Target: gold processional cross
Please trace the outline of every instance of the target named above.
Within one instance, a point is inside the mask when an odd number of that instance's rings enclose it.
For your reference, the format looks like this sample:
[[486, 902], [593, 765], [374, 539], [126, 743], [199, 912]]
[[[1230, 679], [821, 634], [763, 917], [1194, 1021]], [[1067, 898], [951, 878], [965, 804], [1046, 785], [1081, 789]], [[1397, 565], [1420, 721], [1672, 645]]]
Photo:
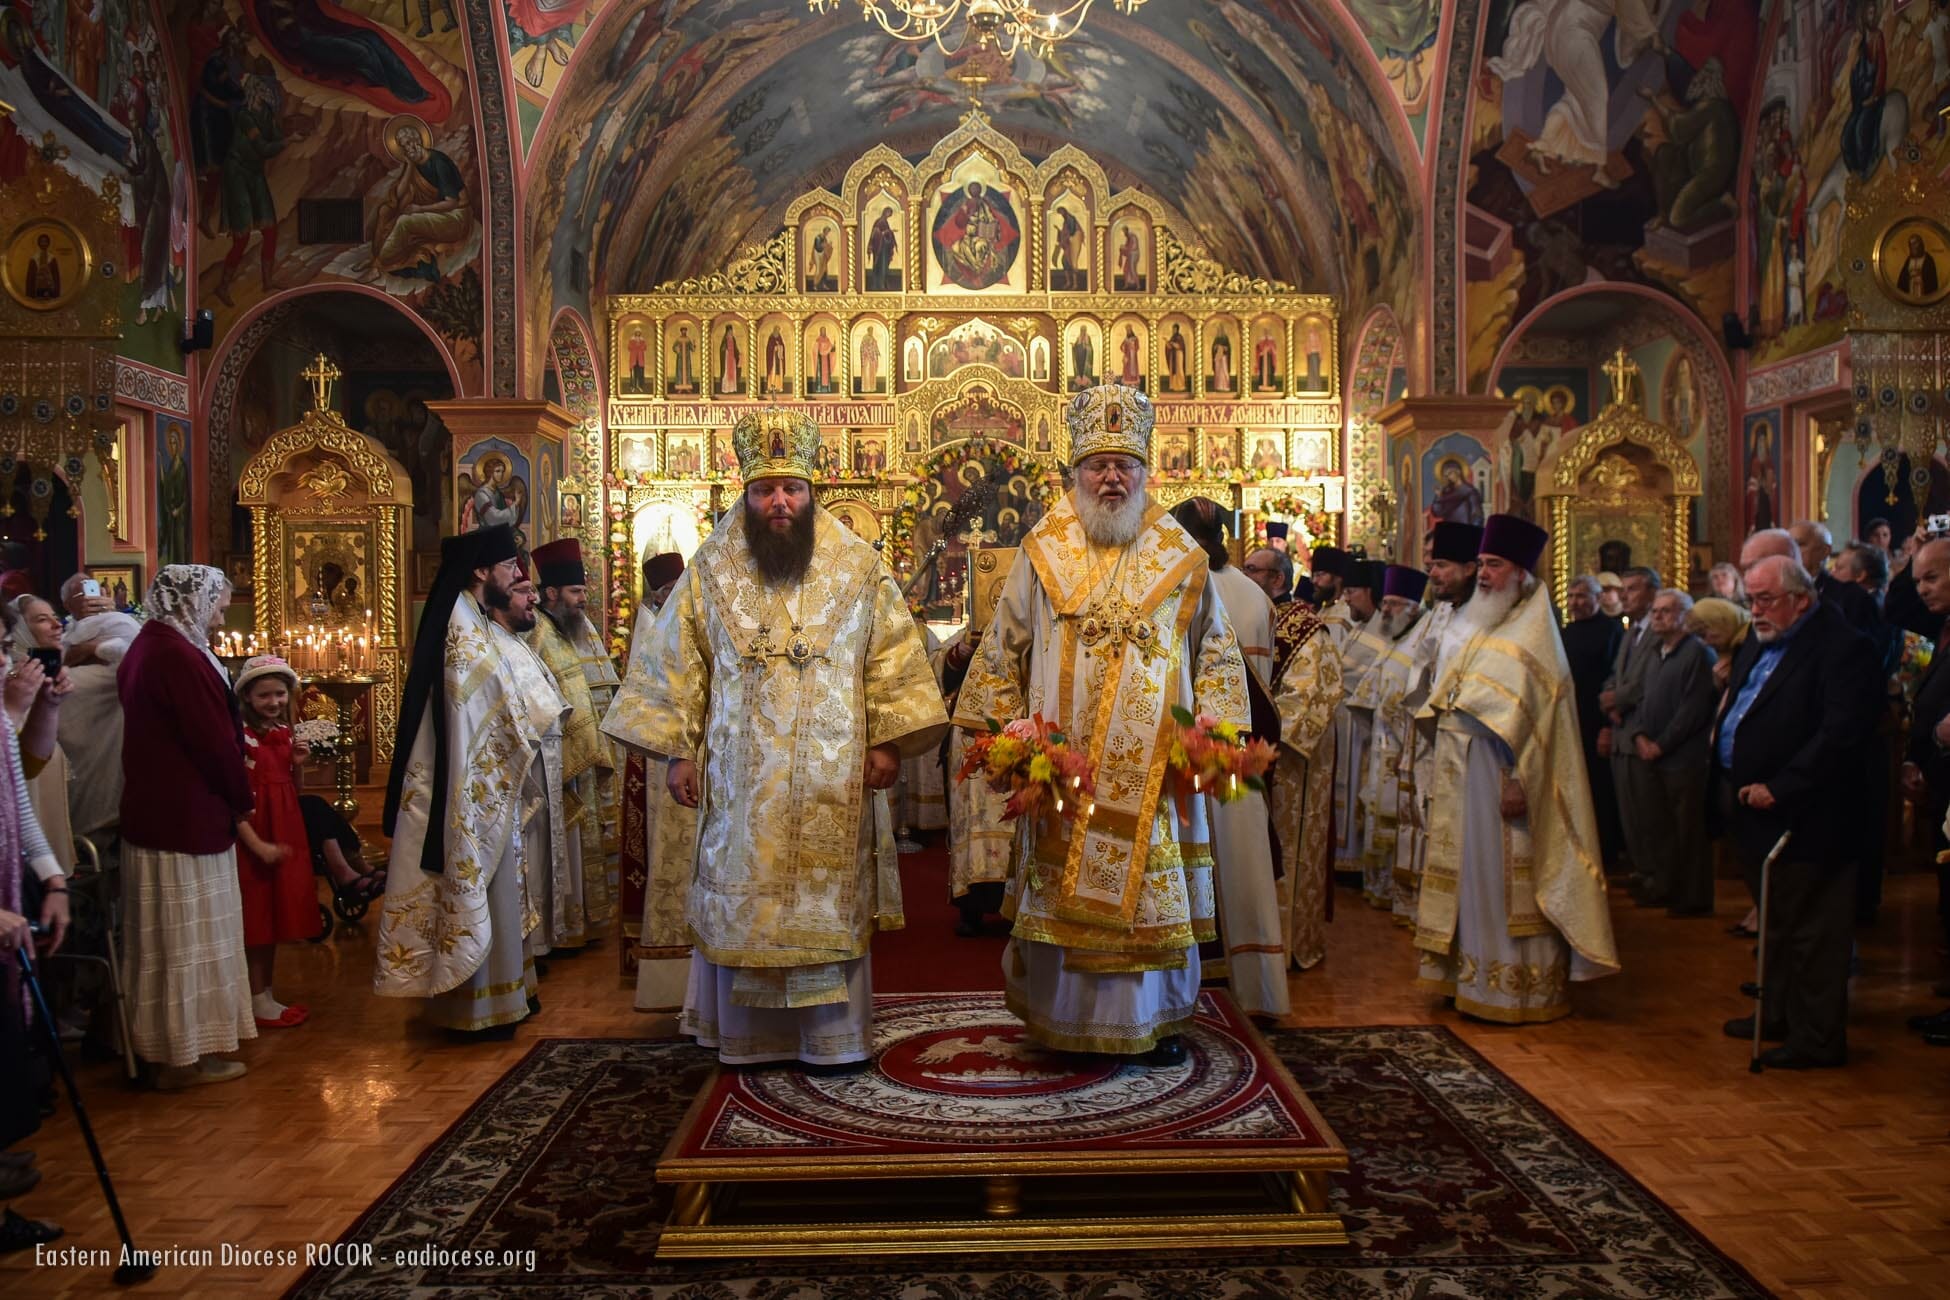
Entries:
[[300, 373], [301, 377], [310, 382], [314, 393], [314, 410], [320, 412], [329, 411], [333, 385], [342, 375], [342, 371], [322, 352], [317, 354], [311, 366]]
[[1636, 362], [1629, 357], [1622, 345], [1610, 360], [1601, 367], [1611, 380], [1613, 405], [1624, 405], [1628, 400], [1631, 381], [1637, 378], [1641, 370]]

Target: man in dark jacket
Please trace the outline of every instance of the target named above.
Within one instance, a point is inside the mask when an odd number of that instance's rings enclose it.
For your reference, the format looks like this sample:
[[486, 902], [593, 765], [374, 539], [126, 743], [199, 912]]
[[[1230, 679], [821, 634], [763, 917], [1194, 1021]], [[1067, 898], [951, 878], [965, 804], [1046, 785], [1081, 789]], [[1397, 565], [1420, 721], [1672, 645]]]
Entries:
[[1713, 911], [1714, 887], [1706, 824], [1706, 791], [1709, 762], [1708, 732], [1714, 708], [1713, 652], [1685, 627], [1693, 602], [1689, 594], [1669, 588], [1654, 598], [1649, 631], [1658, 641], [1657, 656], [1649, 668], [1640, 709], [1640, 731], [1633, 742], [1638, 756], [1648, 767], [1661, 812], [1645, 838], [1657, 844], [1649, 887], [1640, 896], [1644, 906], [1664, 900], [1671, 916], [1709, 916]]
[[[1736, 655], [1712, 742], [1716, 801], [1755, 897], [1760, 897], [1763, 861], [1784, 833], [1791, 838], [1772, 871], [1765, 903], [1768, 966], [1760, 1011], [1762, 1036], [1785, 1041], [1761, 1056], [1763, 1066], [1797, 1069], [1845, 1065], [1848, 980], [1854, 876], [1850, 802], [1827, 797], [1836, 773], [1859, 763], [1879, 709], [1882, 681], [1872, 643], [1852, 629], [1834, 606], [1817, 600], [1813, 577], [1794, 559], [1773, 555], [1747, 571], [1754, 633]], [[1753, 1033], [1751, 1017], [1726, 1023], [1727, 1036], [1745, 1039]]]
[[1610, 723], [1599, 743], [1600, 753], [1608, 756], [1616, 793], [1625, 851], [1630, 859], [1635, 893], [1641, 900], [1661, 901], [1652, 897], [1652, 876], [1659, 837], [1654, 829], [1663, 817], [1654, 780], [1645, 763], [1638, 756], [1634, 738], [1643, 730], [1637, 714], [1643, 700], [1644, 683], [1659, 650], [1648, 621], [1652, 602], [1662, 583], [1656, 570], [1636, 565], [1623, 573], [1623, 609], [1630, 623], [1621, 636], [1613, 670], [1599, 699]]
[[[1950, 643], [1943, 637], [1950, 612], [1950, 539], [1936, 539], [1926, 542], [1891, 587], [1888, 606], [1893, 620], [1900, 612], [1905, 628], [1930, 636], [1938, 648], [1916, 692], [1902, 771], [1902, 792], [1927, 822], [1937, 851], [1950, 848], [1942, 830], [1950, 807], [1950, 662]], [[1914, 1017], [1910, 1023], [1937, 1045], [1950, 1046], [1950, 1010], [1935, 1015]], [[1938, 918], [1944, 934], [1950, 937], [1950, 866], [1938, 865]]]
[[1595, 576], [1586, 574], [1573, 579], [1566, 590], [1566, 608], [1571, 620], [1561, 631], [1562, 642], [1571, 670], [1587, 772], [1605, 869], [1609, 872], [1620, 869], [1622, 838], [1616, 793], [1608, 761], [1599, 755], [1598, 739], [1606, 721], [1599, 697], [1616, 659], [1622, 628], [1619, 620], [1600, 613], [1599, 604], [1600, 586]]

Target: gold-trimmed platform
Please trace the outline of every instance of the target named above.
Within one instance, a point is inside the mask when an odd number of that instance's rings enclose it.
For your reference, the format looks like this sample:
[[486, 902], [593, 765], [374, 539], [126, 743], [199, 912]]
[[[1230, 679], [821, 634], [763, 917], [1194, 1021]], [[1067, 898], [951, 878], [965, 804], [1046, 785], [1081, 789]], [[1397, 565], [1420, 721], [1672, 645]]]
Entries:
[[856, 1075], [824, 1076], [789, 1068], [715, 1071], [681, 1123], [657, 1168], [658, 1181], [679, 1185], [657, 1255], [670, 1258], [1103, 1249], [1169, 1249], [1346, 1243], [1346, 1231], [1328, 1204], [1327, 1176], [1348, 1167], [1348, 1154], [1248, 1020], [1218, 991], [1201, 994], [1183, 1066], [1161, 1069], [1045, 1052], [1028, 1042], [1023, 1028], [991, 994], [901, 995], [876, 999], [874, 1064]]

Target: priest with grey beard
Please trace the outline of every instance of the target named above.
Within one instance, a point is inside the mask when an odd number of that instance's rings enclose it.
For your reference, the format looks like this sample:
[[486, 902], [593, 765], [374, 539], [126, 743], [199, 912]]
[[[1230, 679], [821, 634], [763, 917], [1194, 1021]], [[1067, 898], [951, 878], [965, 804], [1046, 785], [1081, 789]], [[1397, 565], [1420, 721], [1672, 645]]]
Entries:
[[920, 634], [880, 553], [813, 501], [819, 428], [804, 414], [774, 409], [746, 414], [732, 432], [744, 485], [740, 503], [701, 545], [636, 654], [603, 730], [628, 746], [667, 758], [666, 786], [679, 805], [698, 810], [696, 847], [688, 880], [686, 921], [695, 943], [679, 1027], [732, 1066], [795, 1060], [815, 1069], [857, 1069], [872, 1057], [870, 936], [904, 924], [886, 790], [894, 784], [902, 757], [934, 750], [949, 724]]
[[1003, 959], [1006, 1003], [1039, 1044], [1064, 1050], [1107, 1054], [1164, 1067], [1180, 1066], [1199, 991], [1198, 942], [1216, 938], [1212, 850], [1203, 799], [1188, 799], [1182, 814], [1159, 788], [1176, 729], [1171, 704], [1245, 728], [1250, 725], [1245, 663], [1211, 579], [1207, 554], [1146, 490], [1154, 415], [1150, 401], [1135, 389], [1110, 383], [1081, 391], [1067, 411], [1075, 486], [1029, 531], [957, 700], [955, 722], [972, 732], [1039, 716], [1053, 722], [1092, 763], [1096, 790], [1070, 818], [1020, 819], [1020, 845], [1003, 908], [1014, 924]]
[[1569, 1014], [1568, 982], [1616, 973], [1618, 965], [1568, 666], [1548, 591], [1535, 573], [1549, 540], [1544, 530], [1514, 515], [1493, 515], [1482, 529], [1475, 595], [1454, 614], [1463, 642], [1444, 656], [1429, 698], [1416, 715], [1417, 729], [1432, 734], [1434, 779], [1430, 794], [1427, 854], [1417, 903], [1415, 939], [1420, 964], [1418, 984], [1445, 993], [1457, 1010], [1476, 1018], [1511, 1023], [1547, 1021]]

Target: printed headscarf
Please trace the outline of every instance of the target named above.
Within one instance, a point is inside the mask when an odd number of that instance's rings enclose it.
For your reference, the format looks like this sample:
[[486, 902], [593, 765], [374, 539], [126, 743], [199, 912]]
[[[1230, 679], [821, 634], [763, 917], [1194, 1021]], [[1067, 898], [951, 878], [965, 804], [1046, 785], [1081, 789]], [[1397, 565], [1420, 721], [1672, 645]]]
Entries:
[[1747, 634], [1751, 621], [1750, 613], [1733, 602], [1717, 597], [1709, 597], [1696, 601], [1689, 615], [1689, 621], [1712, 631], [1723, 643], [1725, 648], [1722, 653], [1729, 654], [1743, 642]]
[[230, 585], [221, 571], [213, 567], [200, 565], [167, 565], [159, 571], [145, 598], [145, 610], [149, 617], [174, 629], [202, 651], [228, 684], [228, 675], [210, 648], [209, 626]]

